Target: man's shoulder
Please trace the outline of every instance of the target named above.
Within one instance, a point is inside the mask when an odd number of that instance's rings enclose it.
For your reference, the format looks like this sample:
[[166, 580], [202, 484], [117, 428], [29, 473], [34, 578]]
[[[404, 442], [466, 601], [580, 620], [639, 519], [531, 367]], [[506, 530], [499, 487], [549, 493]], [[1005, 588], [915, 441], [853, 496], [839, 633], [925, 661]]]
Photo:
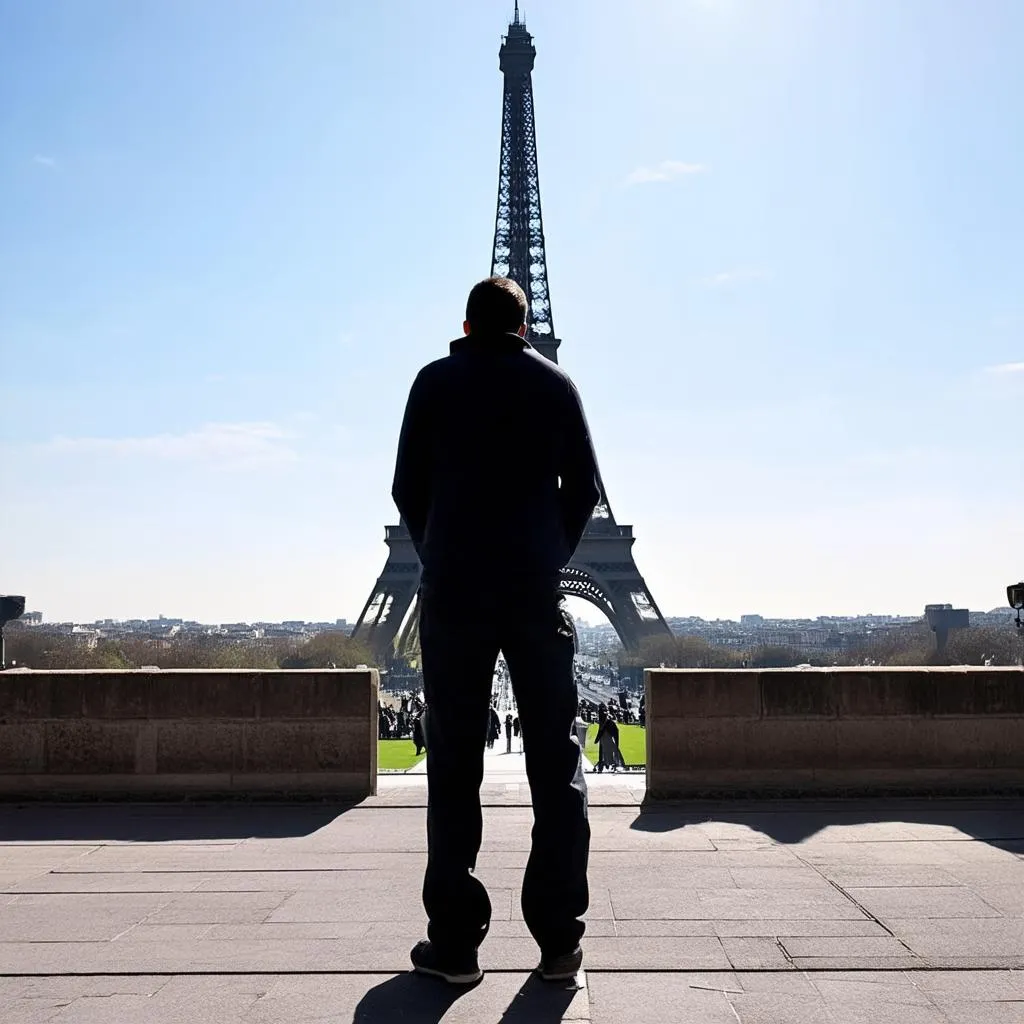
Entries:
[[[573, 380], [565, 370], [542, 355], [533, 346], [524, 346], [522, 350], [511, 355], [512, 360], [536, 379], [560, 384], [565, 387], [574, 388]], [[424, 384], [436, 382], [454, 374], [460, 373], [460, 367], [464, 368], [473, 364], [473, 356], [467, 352], [455, 351], [431, 361], [424, 365], [417, 374], [417, 379]]]
[[572, 385], [572, 381], [568, 373], [560, 366], [544, 356], [536, 349], [531, 346], [524, 349], [524, 356], [530, 360], [532, 365], [536, 367], [538, 372], [545, 374], [553, 379], [557, 379], [568, 385]]
[[444, 374], [450, 366], [451, 359], [451, 355], [445, 355], [429, 362], [422, 366], [417, 375], [418, 378], [428, 380]]

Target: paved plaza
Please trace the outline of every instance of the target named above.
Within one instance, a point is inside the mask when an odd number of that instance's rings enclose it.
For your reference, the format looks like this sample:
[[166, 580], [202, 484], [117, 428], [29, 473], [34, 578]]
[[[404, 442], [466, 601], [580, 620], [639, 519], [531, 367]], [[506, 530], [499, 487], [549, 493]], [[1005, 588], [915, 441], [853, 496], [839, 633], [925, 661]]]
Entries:
[[408, 973], [408, 949], [425, 931], [419, 891], [425, 859], [425, 777], [419, 772], [382, 777], [379, 795], [351, 808], [318, 804], [0, 806], [0, 1021], [9, 1024], [44, 1022], [341, 1022], [644, 1021], [713, 1024], [941, 1024], [1024, 1024], [1024, 803], [1016, 800], [695, 803], [642, 810], [643, 774], [587, 775], [592, 784], [591, 901], [581, 990], [549, 988], [529, 976], [538, 956], [521, 918], [519, 888], [529, 846], [530, 808], [521, 755], [499, 752], [487, 756], [485, 839], [478, 869], [495, 905], [492, 931], [481, 952], [485, 981], [465, 994]]

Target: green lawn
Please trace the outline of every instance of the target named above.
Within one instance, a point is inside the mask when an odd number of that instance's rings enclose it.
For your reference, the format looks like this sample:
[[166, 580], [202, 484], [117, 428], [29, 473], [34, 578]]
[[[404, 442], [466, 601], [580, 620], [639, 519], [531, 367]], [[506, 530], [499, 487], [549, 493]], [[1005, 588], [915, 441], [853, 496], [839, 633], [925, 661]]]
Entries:
[[[620, 750], [627, 766], [646, 766], [646, 738], [645, 729], [638, 725], [627, 725], [619, 724], [619, 740]], [[595, 765], [598, 758], [598, 750], [595, 740], [598, 728], [598, 724], [594, 723], [588, 726], [587, 743], [583, 754]]]
[[423, 758], [425, 754], [416, 755], [414, 742], [409, 739], [400, 739], [398, 740], [378, 740], [378, 771], [395, 770], [404, 770], [412, 767]]

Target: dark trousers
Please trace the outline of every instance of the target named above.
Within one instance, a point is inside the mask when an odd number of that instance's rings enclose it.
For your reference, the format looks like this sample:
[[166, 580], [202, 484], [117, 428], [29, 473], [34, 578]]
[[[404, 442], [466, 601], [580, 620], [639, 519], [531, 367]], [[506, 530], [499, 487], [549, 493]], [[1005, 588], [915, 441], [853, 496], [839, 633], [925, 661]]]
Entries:
[[572, 951], [584, 933], [582, 918], [589, 901], [587, 874], [590, 836], [586, 786], [574, 726], [578, 703], [573, 671], [573, 626], [553, 583], [517, 586], [498, 594], [423, 584], [420, 603], [420, 638], [425, 694], [429, 711], [427, 755], [428, 795], [428, 860], [423, 889], [430, 941], [447, 948], [476, 949], [488, 932], [491, 908], [485, 887], [473, 873], [482, 838], [481, 786], [494, 666], [500, 650], [505, 654], [520, 718], [534, 814], [531, 851], [522, 886], [522, 909], [529, 931], [547, 956]]

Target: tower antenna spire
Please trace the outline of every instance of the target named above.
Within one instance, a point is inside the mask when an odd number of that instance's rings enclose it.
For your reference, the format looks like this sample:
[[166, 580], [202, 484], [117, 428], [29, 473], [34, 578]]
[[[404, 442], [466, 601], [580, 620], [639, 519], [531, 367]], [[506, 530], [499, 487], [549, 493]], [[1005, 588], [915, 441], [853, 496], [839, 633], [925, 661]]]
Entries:
[[518, 0], [515, 0], [514, 15], [514, 24], [519, 24], [519, 5]]

